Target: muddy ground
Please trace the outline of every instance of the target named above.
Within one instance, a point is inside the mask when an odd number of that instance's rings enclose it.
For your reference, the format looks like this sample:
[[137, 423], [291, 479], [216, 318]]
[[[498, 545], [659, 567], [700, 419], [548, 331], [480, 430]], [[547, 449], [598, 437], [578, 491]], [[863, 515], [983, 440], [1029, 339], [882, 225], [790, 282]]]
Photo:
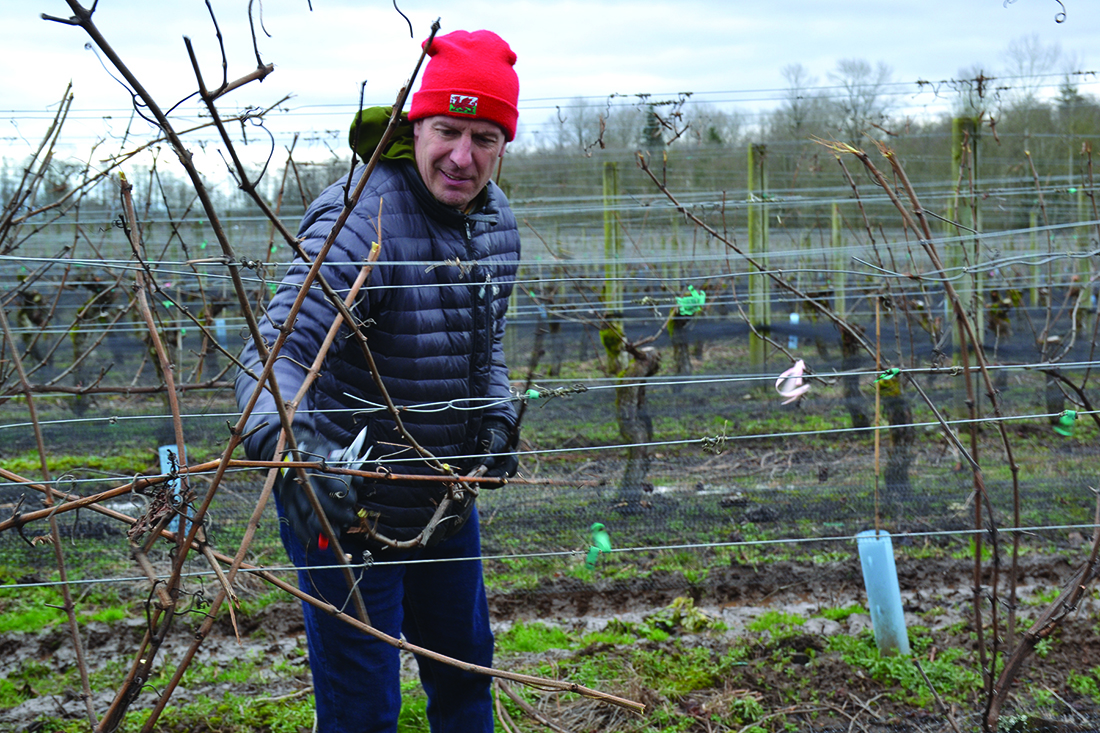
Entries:
[[[866, 602], [858, 559], [822, 564], [780, 562], [760, 565], [735, 564], [711, 571], [705, 584], [690, 587], [679, 575], [651, 576], [640, 581], [586, 584], [569, 578], [556, 579], [528, 592], [490, 595], [491, 610], [498, 633], [519, 620], [536, 620], [576, 630], [599, 630], [613, 619], [637, 621], [689, 594], [697, 607], [726, 624], [727, 632], [680, 636], [679, 643], [705, 645], [718, 651], [749, 634], [756, 634], [761, 657], [775, 651], [767, 637], [745, 627], [767, 611], [782, 610], [808, 618], [798, 635], [781, 643], [797, 646], [793, 673], [817, 693], [815, 719], [789, 712], [787, 721], [805, 721], [805, 730], [950, 730], [948, 716], [934, 709], [915, 710], [890, 700], [891, 690], [842, 662], [835, 653], [824, 653], [828, 635], [857, 634], [871, 624], [868, 616], [857, 613], [838, 623], [815, 615], [819, 610]], [[308, 693], [309, 680], [300, 610], [295, 602], [273, 604], [253, 615], [237, 617], [242, 643], [236, 642], [227, 616], [222, 618], [199, 652], [198, 664], [215, 665], [259, 651], [269, 659], [286, 659], [300, 672], [231, 686], [188, 686], [186, 679], [173, 698], [181, 701], [202, 696], [220, 696], [227, 690], [271, 698]], [[1100, 665], [1099, 604], [1091, 591], [1062, 627], [1044, 658], [1028, 660], [1017, 684], [1038, 684], [1054, 693], [1058, 706], [1042, 711], [1047, 722], [1016, 730], [1100, 730], [1100, 711], [1093, 700], [1074, 693], [1066, 684], [1071, 671], [1080, 674]], [[898, 570], [907, 623], [932, 628], [935, 649], [972, 648], [973, 566], [970, 560], [898, 558]], [[1020, 618], [1035, 618], [1045, 607], [1037, 598], [1065, 585], [1087, 553], [1084, 548], [1068, 556], [1028, 554], [1021, 558]], [[61, 672], [72, 667], [75, 657], [65, 628], [30, 634], [8, 634], [0, 639], [0, 677], [6, 677], [30, 657]], [[111, 624], [89, 623], [84, 640], [91, 670], [132, 658], [146, 626], [143, 618]], [[753, 694], [768, 712], [811, 708], [783, 693], [792, 672], [762, 664], [745, 666], [723, 689]], [[81, 717], [84, 706], [74, 693], [66, 697], [42, 696], [0, 713], [0, 731], [43, 731], [35, 722], [42, 714]], [[570, 730], [615, 730], [622, 713], [584, 700], [571, 707], [556, 706], [559, 723]], [[981, 690], [974, 690], [970, 704], [957, 706], [952, 715], [962, 730], [977, 730], [983, 702]], [[193, 636], [187, 631], [198, 623], [184, 620], [165, 644], [164, 658], [178, 660]], [[692, 696], [674, 702], [700, 721], [698, 731], [706, 730], [707, 695]], [[496, 662], [501, 669], [517, 668], [536, 659], [501, 655]], [[613, 692], [651, 703], [653, 692], [638, 688]], [[113, 689], [95, 692], [95, 708], [104, 711], [114, 695]], [[143, 690], [134, 707], [150, 707], [156, 693]], [[982, 581], [988, 591], [989, 574]]]

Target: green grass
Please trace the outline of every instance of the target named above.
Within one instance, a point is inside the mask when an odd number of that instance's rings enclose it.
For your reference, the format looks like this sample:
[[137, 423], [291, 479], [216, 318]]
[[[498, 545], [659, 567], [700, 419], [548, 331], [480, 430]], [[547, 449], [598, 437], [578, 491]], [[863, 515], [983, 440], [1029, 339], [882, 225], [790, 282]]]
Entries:
[[1082, 673], [1073, 671], [1068, 675], [1067, 686], [1073, 691], [1078, 694], [1091, 699], [1095, 703], [1100, 704], [1100, 667], [1094, 667]]
[[[51, 586], [28, 588], [22, 588], [0, 585], [0, 633], [27, 632], [36, 632], [67, 622], [67, 615], [62, 608], [63, 598], [60, 589]], [[109, 586], [104, 586], [95, 590], [73, 599], [78, 623], [83, 624], [93, 621], [109, 623], [123, 619], [136, 612], [132, 603], [122, 601], [115, 590]]]
[[805, 620], [802, 616], [782, 611], [771, 610], [766, 612], [747, 625], [748, 629], [757, 633], [764, 632], [780, 633], [789, 632], [804, 624]]
[[[862, 674], [880, 684], [896, 702], [929, 710], [932, 696], [910, 658], [879, 656], [870, 631], [855, 637], [841, 635], [825, 639], [823, 652], [800, 635], [804, 617], [774, 609], [758, 617], [739, 638], [729, 638], [721, 621], [701, 611], [686, 595], [637, 622], [612, 621], [600, 632], [582, 633], [539, 621], [520, 621], [497, 636], [498, 667], [564, 680], [635, 699], [642, 694], [651, 708], [646, 718], [629, 718], [619, 733], [696, 730], [700, 719], [684, 711], [689, 701], [704, 701], [708, 719], [716, 730], [746, 728], [779, 707], [827, 700], [831, 692], [817, 689], [809, 671], [823, 653], [850, 666], [853, 679]], [[224, 733], [291, 733], [310, 729], [313, 705], [306, 695], [275, 701], [237, 691], [210, 699], [169, 706], [157, 728], [174, 733], [197, 730]], [[949, 703], [970, 704], [981, 683], [965, 650], [940, 647], [929, 662], [932, 633], [920, 626], [909, 629], [914, 658], [920, 658], [935, 688]], [[259, 654], [190, 669], [184, 686], [263, 686], [274, 679], [302, 676], [305, 667]], [[0, 683], [0, 705], [11, 708], [26, 699], [79, 688], [74, 669], [59, 674], [46, 665], [30, 659]], [[426, 731], [426, 699], [416, 678], [403, 682], [404, 703], [398, 728], [399, 733]], [[116, 689], [129, 664], [129, 659], [120, 659], [93, 674], [93, 689]], [[1098, 668], [1070, 677], [1070, 688], [1081, 695], [1096, 696]], [[175, 660], [163, 659], [148, 684], [160, 690], [172, 674]], [[86, 722], [50, 720], [48, 730], [66, 733], [86, 730]], [[128, 717], [120, 733], [137, 730], [148, 711], [140, 704]], [[510, 656], [554, 652], [553, 661], [531, 661], [527, 667], [509, 661]], [[855, 605], [822, 610], [819, 615], [840, 620], [863, 609]], [[539, 700], [539, 693], [514, 685], [516, 692], [533, 703]], [[783, 717], [761, 726], [761, 730], [783, 731]], [[577, 695], [563, 694], [557, 698], [562, 706], [578, 702]], [[524, 718], [519, 729], [525, 733], [536, 729]], [[514, 705], [506, 702], [515, 717], [525, 718]], [[810, 663], [795, 661], [795, 653], [809, 657]], [[258, 608], [269, 602], [262, 596], [255, 599]]]
[[119, 607], [107, 607], [96, 611], [86, 617], [90, 620], [109, 624], [116, 622], [128, 617], [129, 613], [126, 609]]
[[679, 697], [696, 690], [714, 687], [723, 676], [726, 670], [720, 659], [708, 648], [699, 646], [685, 647], [679, 644], [673, 644], [673, 649], [636, 649], [629, 654], [630, 665], [643, 684], [663, 695]]
[[853, 604], [842, 608], [830, 608], [822, 609], [817, 615], [827, 619], [839, 622], [848, 619], [851, 615], [858, 614], [862, 614], [868, 612], [863, 607], [857, 604]]
[[[875, 644], [872, 631], [866, 630], [857, 636], [837, 635], [828, 638], [827, 647], [829, 651], [838, 652], [846, 663], [856, 668], [864, 670], [875, 680], [895, 690], [890, 693], [892, 699], [923, 708], [931, 706], [934, 697], [912, 659], [927, 654], [932, 639], [924, 627], [910, 627], [909, 633], [913, 657], [881, 656]], [[969, 654], [962, 648], [939, 649], [933, 660], [922, 659], [921, 664], [931, 683], [945, 701], [961, 703], [971, 701], [975, 692], [981, 689], [981, 678], [971, 665], [958, 663]]]
[[[623, 733], [659, 733], [696, 730], [700, 719], [684, 712], [682, 701], [705, 699], [709, 722], [718, 730], [739, 730], [767, 714], [759, 695], [730, 687], [736, 671], [745, 669], [754, 655], [755, 641], [746, 637], [727, 646], [699, 643], [699, 639], [724, 630], [724, 625], [700, 612], [687, 596], [637, 622], [611, 621], [604, 631], [581, 636], [568, 632], [556, 632], [539, 623], [518, 624], [499, 641], [507, 650], [570, 649], [574, 654], [557, 658], [552, 662], [540, 662], [527, 672], [616, 693], [628, 686], [627, 697], [635, 697], [642, 688], [650, 708], [644, 718], [629, 717], [614, 729]], [[579, 701], [575, 694], [561, 694], [556, 705], [566, 705]], [[534, 703], [536, 693], [520, 687], [516, 692]], [[521, 731], [535, 730], [521, 724]]]
[[240, 599], [240, 613], [246, 616], [256, 614], [273, 604], [288, 601], [288, 596], [285, 591], [278, 589], [272, 589], [253, 596], [247, 596]]
[[1040, 589], [1030, 596], [1022, 599], [1021, 602], [1025, 605], [1044, 607], [1048, 606], [1056, 600], [1061, 593], [1061, 589], [1057, 587]]
[[21, 632], [33, 632], [48, 628], [61, 622], [65, 619], [65, 614], [62, 610], [41, 605], [29, 605], [19, 604], [14, 609], [0, 601], [0, 607], [3, 611], [0, 615], [0, 633]]
[[401, 683], [402, 705], [399, 715], [397, 733], [421, 733], [430, 729], [426, 710], [427, 704], [427, 698], [418, 681], [410, 680]]
[[31, 698], [55, 689], [53, 685], [53, 672], [47, 665], [32, 659], [26, 659], [16, 669], [0, 681], [0, 702], [5, 707], [13, 707]]
[[[154, 445], [153, 449], [141, 448], [108, 448], [100, 454], [65, 455], [51, 451], [47, 458], [47, 464], [52, 476], [78, 472], [82, 473], [89, 472], [105, 475], [124, 477], [153, 472], [159, 473], [159, 459]], [[26, 451], [18, 455], [7, 458], [0, 459], [0, 467], [26, 477], [37, 477], [41, 470], [41, 461], [37, 451]]]
[[586, 634], [577, 645], [588, 649], [604, 646], [610, 646], [627, 645], [635, 643], [641, 636], [646, 636], [630, 626], [614, 620], [605, 629]]
[[[708, 435], [719, 436], [729, 432], [729, 425], [736, 425], [736, 434], [741, 435], [759, 435], [768, 436], [780, 434], [813, 433], [820, 431], [833, 431], [850, 427], [850, 417], [839, 405], [823, 413], [813, 412], [806, 410], [771, 410], [748, 416], [740, 414], [724, 415], [720, 413], [713, 416], [708, 427]], [[811, 434], [797, 436], [806, 448], [828, 449], [834, 440], [827, 435], [816, 435]]]
[[[311, 729], [313, 716], [312, 696], [296, 695], [277, 700], [254, 694], [227, 692], [219, 698], [200, 699], [179, 705], [168, 705], [158, 723], [156, 730], [182, 733], [197, 730], [225, 733], [296, 733]], [[271, 665], [271, 661], [258, 652], [250, 658], [209, 665], [191, 665], [184, 680], [184, 685], [256, 685], [261, 691], [265, 684], [278, 677], [296, 677], [302, 672], [287, 665]], [[0, 680], [0, 706], [13, 707], [31, 698], [47, 695], [64, 695], [69, 690], [80, 688], [75, 668], [60, 673], [37, 661], [27, 659], [15, 672]], [[90, 681], [93, 690], [118, 689], [133, 660], [117, 659], [91, 674]], [[175, 665], [169, 660], [163, 660], [147, 683], [154, 689], [163, 689], [175, 671]], [[147, 707], [139, 702], [127, 716], [122, 728], [123, 733], [138, 730], [148, 715]], [[87, 721], [60, 721], [50, 717], [48, 731], [86, 733]]]
[[[651, 614], [639, 622], [628, 622], [617, 619], [611, 619], [603, 633], [612, 635], [618, 638], [639, 639], [662, 642], [682, 633], [696, 634], [712, 631], [724, 631], [727, 627], [721, 620], [712, 617], [696, 607], [691, 597], [680, 597], [673, 600], [669, 606]], [[594, 641], [586, 636], [585, 642], [590, 644]]]
[[948, 552], [946, 548], [927, 539], [921, 545], [895, 546], [894, 550], [897, 555], [919, 560], [926, 559], [939, 559], [947, 556]]
[[[298, 733], [312, 729], [314, 708], [312, 695], [280, 700], [270, 700], [252, 695], [225, 693], [221, 697], [200, 699], [181, 705], [168, 705], [157, 722], [156, 731], [167, 733], [190, 733], [197, 731], [224, 733]], [[62, 720], [48, 718], [51, 733], [88, 733], [87, 720]], [[140, 729], [148, 717], [148, 710], [131, 710], [124, 719], [119, 733], [134, 733]]]
[[552, 649], [570, 649], [576, 643], [574, 639], [560, 628], [547, 626], [539, 622], [528, 622], [518, 621], [509, 630], [497, 636], [496, 641], [497, 650], [504, 653], [513, 652], [542, 652]]
[[[975, 557], [977, 545], [975, 540], [972, 536], [968, 541], [966, 548], [955, 551], [950, 554], [953, 559], [962, 560], [972, 559]], [[992, 559], [993, 551], [992, 546], [987, 542], [983, 542], [981, 548], [983, 562], [987, 562]]]

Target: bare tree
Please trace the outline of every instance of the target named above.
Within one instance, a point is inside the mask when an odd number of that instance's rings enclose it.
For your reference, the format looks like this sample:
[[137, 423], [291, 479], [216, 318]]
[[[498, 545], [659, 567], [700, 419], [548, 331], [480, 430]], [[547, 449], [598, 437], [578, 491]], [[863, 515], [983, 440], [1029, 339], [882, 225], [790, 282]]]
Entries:
[[[664, 111], [658, 107], [652, 108], [648, 105], [615, 106], [609, 109], [609, 113], [605, 120], [604, 140], [609, 148], [633, 152], [650, 135], [647, 139], [659, 149], [662, 144], [668, 145], [676, 136], [664, 131], [659, 120], [667, 118]], [[645, 131], [651, 124], [651, 118], [657, 125], [649, 128], [649, 133]], [[654, 130], [661, 131], [659, 135], [652, 135]], [[652, 116], [655, 111], [657, 116]]]
[[727, 111], [705, 104], [700, 104], [693, 107], [686, 115], [686, 123], [689, 129], [687, 139], [700, 144], [735, 146], [739, 144], [746, 133], [747, 122], [744, 114], [736, 110]]
[[774, 116], [774, 132], [789, 135], [796, 138], [804, 138], [816, 129], [820, 129], [820, 124], [827, 115], [826, 101], [820, 90], [816, 89], [818, 80], [800, 63], [784, 66], [780, 72], [787, 82], [784, 98]]
[[834, 72], [830, 72], [829, 77], [837, 86], [832, 102], [840, 117], [840, 132], [850, 141], [857, 141], [863, 133], [876, 126], [882, 126], [886, 121], [894, 105], [887, 92], [887, 87], [892, 81], [893, 73], [892, 68], [880, 61], [875, 67], [863, 59], [840, 59]]
[[1074, 137], [1085, 136], [1098, 129], [1097, 125], [1100, 120], [1100, 104], [1095, 96], [1082, 93], [1079, 80], [1088, 72], [1079, 71], [1083, 66], [1076, 54], [1063, 55], [1062, 80], [1059, 86], [1057, 95], [1054, 99], [1054, 107], [1060, 131], [1071, 145]]
[[1005, 99], [1007, 105], [1024, 108], [1033, 107], [1038, 103], [1040, 90], [1048, 83], [1047, 77], [1053, 73], [1062, 55], [1060, 44], [1054, 43], [1049, 45], [1043, 44], [1037, 33], [1015, 38], [1009, 43], [1005, 53], [1006, 64], [1005, 75], [1012, 89]]
[[572, 149], [581, 150], [592, 144], [600, 135], [600, 117], [599, 110], [587, 98], [577, 96], [571, 99], [568, 105], [557, 107], [556, 120], [552, 118], [556, 133], [556, 147], [560, 150]]

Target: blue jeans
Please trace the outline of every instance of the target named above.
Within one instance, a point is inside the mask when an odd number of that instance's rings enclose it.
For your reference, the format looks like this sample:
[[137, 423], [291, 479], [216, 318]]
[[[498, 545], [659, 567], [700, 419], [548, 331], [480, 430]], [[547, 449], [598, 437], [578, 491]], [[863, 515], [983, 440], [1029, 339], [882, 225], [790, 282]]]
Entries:
[[[479, 519], [475, 509], [459, 533], [431, 548], [395, 553], [377, 552], [373, 566], [353, 571], [360, 577], [359, 587], [373, 627], [396, 638], [401, 634], [412, 644], [470, 663], [491, 667], [494, 646], [480, 559], [405, 565], [393, 561], [480, 557]], [[398, 650], [303, 602], [306, 630], [319, 733], [395, 733], [401, 705]], [[427, 712], [432, 733], [492, 733], [494, 726], [490, 678], [417, 656], [420, 678], [428, 698]], [[279, 529], [288, 554], [299, 570], [299, 588], [355, 616], [345, 579], [340, 569], [308, 570], [306, 565], [334, 565], [332, 550], [310, 552], [307, 559], [295, 535], [282, 520]], [[353, 555], [352, 563], [362, 563], [362, 553], [345, 546]]]

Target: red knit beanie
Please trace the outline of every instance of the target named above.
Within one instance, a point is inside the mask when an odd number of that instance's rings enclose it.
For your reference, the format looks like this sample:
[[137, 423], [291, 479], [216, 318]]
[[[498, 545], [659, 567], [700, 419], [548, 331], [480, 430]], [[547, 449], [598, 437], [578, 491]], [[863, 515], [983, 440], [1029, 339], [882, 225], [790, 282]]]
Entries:
[[505, 41], [493, 32], [479, 30], [474, 32], [457, 31], [435, 38], [427, 52], [431, 58], [424, 71], [420, 90], [414, 95], [408, 118], [415, 120], [437, 115], [487, 120], [502, 126], [508, 142], [514, 139], [518, 114], [517, 106], [519, 90], [518, 78], [513, 68], [517, 56]]

